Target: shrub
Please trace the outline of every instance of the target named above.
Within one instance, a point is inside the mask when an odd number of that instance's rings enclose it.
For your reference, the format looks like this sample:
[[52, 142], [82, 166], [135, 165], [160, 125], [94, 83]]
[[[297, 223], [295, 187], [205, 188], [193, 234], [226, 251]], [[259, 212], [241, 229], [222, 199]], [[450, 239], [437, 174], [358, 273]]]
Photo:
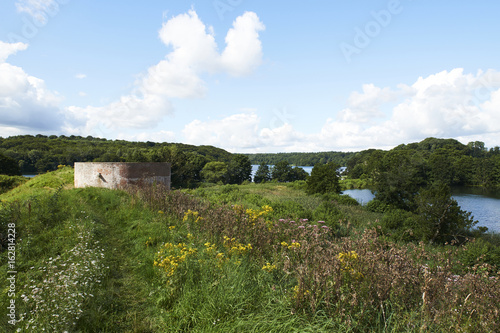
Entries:
[[320, 220], [329, 222], [329, 224], [334, 224], [343, 219], [344, 217], [342, 213], [336, 205], [335, 201], [324, 201], [314, 210], [313, 215], [313, 220]]
[[375, 199], [372, 200], [366, 204], [366, 207], [369, 211], [379, 213], [383, 213], [391, 209], [391, 206], [379, 200]]
[[355, 199], [347, 195], [334, 194], [330, 193], [329, 194], [325, 194], [322, 196], [324, 200], [333, 201], [337, 203], [338, 204], [348, 206], [359, 206], [359, 202]]

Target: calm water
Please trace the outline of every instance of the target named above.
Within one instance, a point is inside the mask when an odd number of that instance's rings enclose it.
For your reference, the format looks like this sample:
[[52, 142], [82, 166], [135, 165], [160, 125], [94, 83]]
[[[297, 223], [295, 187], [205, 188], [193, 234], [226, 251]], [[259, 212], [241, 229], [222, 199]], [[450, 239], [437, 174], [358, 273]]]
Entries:
[[[475, 220], [479, 221], [478, 226], [487, 226], [489, 231], [494, 231], [500, 234], [500, 191], [488, 191], [484, 189], [460, 188], [454, 188], [452, 192], [454, 198], [461, 207], [462, 210], [471, 212]], [[346, 190], [342, 192], [354, 198], [359, 202], [364, 205], [373, 199], [374, 196], [370, 189], [354, 189], [352, 190]]]

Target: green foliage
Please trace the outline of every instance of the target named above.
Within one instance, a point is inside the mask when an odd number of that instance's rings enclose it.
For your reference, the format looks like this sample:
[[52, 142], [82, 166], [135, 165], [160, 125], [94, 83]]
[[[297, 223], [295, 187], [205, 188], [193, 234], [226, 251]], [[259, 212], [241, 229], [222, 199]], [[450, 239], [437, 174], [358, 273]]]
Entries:
[[473, 220], [471, 213], [461, 210], [456, 201], [452, 199], [449, 187], [441, 183], [436, 183], [429, 187], [421, 190], [416, 197], [416, 202], [417, 206], [416, 213], [418, 217], [418, 232], [424, 241], [428, 241], [431, 243], [442, 243], [454, 241], [463, 241], [470, 233], [472, 229], [478, 222]]
[[414, 198], [419, 191], [421, 187], [427, 185], [425, 174], [426, 167], [419, 156], [404, 150], [395, 150], [384, 154], [382, 159], [376, 161], [374, 169], [374, 178], [376, 190], [375, 198], [390, 205], [407, 210], [413, 210], [415, 206]]
[[286, 161], [281, 161], [272, 167], [271, 172], [271, 177], [273, 181], [282, 182], [290, 182], [302, 180], [306, 180], [308, 176], [307, 172], [306, 172], [301, 168], [297, 167], [293, 167]]
[[177, 143], [131, 142], [120, 140], [109, 140], [91, 137], [67, 136], [48, 136], [39, 135], [35, 136], [26, 135], [22, 136], [15, 136], [0, 140], [0, 152], [15, 160], [22, 173], [40, 173], [56, 170], [59, 165], [72, 165], [76, 162], [171, 162], [171, 183], [173, 188], [191, 188], [196, 186], [202, 181], [200, 173], [205, 164], [212, 161], [217, 161], [229, 163], [232, 157], [230, 153], [222, 149], [210, 146], [195, 146]]
[[340, 193], [341, 189], [339, 183], [339, 177], [336, 171], [341, 167], [337, 164], [331, 162], [326, 164], [316, 164], [312, 170], [310, 177], [307, 180], [307, 185], [306, 192], [309, 194], [313, 194], [318, 193], [322, 194], [327, 193]]
[[266, 163], [262, 162], [259, 166], [254, 177], [254, 182], [257, 183], [267, 182], [271, 180], [271, 175], [269, 166]]
[[28, 178], [20, 176], [10, 176], [0, 175], [0, 194], [4, 193], [28, 181]]
[[[393, 163], [392, 169], [396, 171], [397, 162], [402, 162], [401, 168], [409, 167], [414, 170], [415, 165], [421, 167], [417, 174], [418, 180], [427, 183], [438, 181], [453, 186], [458, 185], [465, 186], [469, 185], [491, 187], [500, 187], [499, 147], [492, 148], [488, 151], [483, 142], [477, 141], [464, 145], [453, 139], [446, 139], [428, 138], [418, 143], [403, 144], [389, 151], [384, 151], [371, 149], [356, 153], [352, 157], [347, 163], [348, 178], [358, 179], [375, 178], [379, 181], [384, 175], [379, 173]], [[407, 161], [394, 161], [396, 156], [407, 156], [411, 162], [409, 166]], [[393, 161], [388, 163], [380, 163], [384, 159]]]
[[500, 267], [500, 246], [493, 244], [487, 240], [482, 238], [473, 239], [473, 240], [465, 245], [464, 251], [460, 252], [460, 261], [468, 267], [472, 267], [478, 264], [480, 265], [485, 264], [494, 265], [492, 266]]
[[348, 206], [358, 206], [360, 205], [357, 200], [347, 195], [343, 195], [335, 193], [327, 193], [322, 196], [323, 200], [330, 201], [332, 201], [339, 205]]
[[228, 165], [223, 162], [209, 162], [204, 166], [202, 172], [201, 170], [201, 175], [203, 179], [207, 182], [212, 183], [216, 183], [223, 182], [227, 179]]
[[391, 206], [380, 200], [374, 199], [369, 202], [366, 205], [367, 210], [371, 211], [372, 212], [383, 213], [389, 211], [391, 208]]
[[310, 210], [303, 207], [300, 203], [292, 201], [283, 201], [279, 202], [272, 203], [273, 211], [272, 215], [274, 218], [291, 219], [299, 220], [300, 219], [304, 219], [313, 220], [313, 214]]
[[232, 156], [231, 162], [229, 164], [227, 169], [228, 177], [228, 182], [231, 184], [241, 184], [245, 181], [251, 181], [251, 176], [252, 168], [251, 163], [247, 156], [241, 154], [237, 154]]
[[422, 239], [422, 235], [417, 233], [416, 229], [420, 228], [419, 227], [418, 222], [416, 215], [412, 213], [405, 210], [399, 209], [394, 209], [386, 212], [380, 222], [380, 226], [382, 227], [382, 231], [387, 235], [393, 239], [397, 241], [403, 241], [407, 242], [414, 241], [418, 241]]
[[313, 220], [320, 221], [326, 221], [329, 225], [333, 225], [337, 223], [344, 218], [344, 216], [338, 207], [338, 205], [333, 201], [323, 201], [313, 212]]
[[[366, 226], [381, 215], [372, 214], [355, 229], [350, 223], [367, 211], [338, 194], [308, 195], [301, 189], [278, 183], [216, 186], [191, 190], [162, 192], [157, 189], [145, 188], [133, 193], [95, 188], [71, 189], [68, 182], [60, 189], [41, 186], [59, 184], [72, 169], [64, 168], [53, 173], [37, 176], [37, 187], [19, 186], [11, 203], [1, 202], [0, 224], [15, 223], [18, 234], [16, 312], [25, 316], [15, 328], [22, 332], [57, 331], [92, 332], [353, 332], [444, 332], [466, 330], [481, 332], [498, 332], [499, 293], [496, 269], [491, 266], [498, 261], [498, 239], [494, 237], [460, 247], [404, 244], [389, 241], [384, 230], [399, 232], [397, 221], [411, 216], [409, 212], [399, 210], [391, 221], [386, 220], [383, 230]], [[0, 295], [0, 316], [6, 318], [8, 298], [6, 288]], [[6, 251], [0, 253], [0, 278], [6, 281]], [[161, 252], [166, 266], [176, 268], [168, 271], [155, 262]], [[300, 218], [308, 215], [310, 219], [322, 216], [321, 221], [307, 221]], [[0, 323], [0, 331], [9, 331], [5, 320]], [[349, 219], [339, 224], [337, 218]]]
[[252, 164], [262, 164], [275, 165], [279, 162], [283, 161], [287, 161], [292, 164], [298, 166], [313, 166], [317, 164], [325, 164], [331, 162], [344, 166], [345, 166], [347, 162], [355, 153], [347, 152], [318, 152], [314, 153], [269, 153], [247, 154]]
[[18, 163], [13, 158], [6, 156], [0, 152], [0, 175], [15, 176], [21, 175], [21, 172]]

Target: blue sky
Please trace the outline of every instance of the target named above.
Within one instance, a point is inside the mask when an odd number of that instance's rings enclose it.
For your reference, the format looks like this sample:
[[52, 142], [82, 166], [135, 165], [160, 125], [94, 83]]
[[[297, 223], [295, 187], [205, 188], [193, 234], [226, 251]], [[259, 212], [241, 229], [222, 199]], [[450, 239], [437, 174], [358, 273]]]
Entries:
[[500, 145], [500, 46], [498, 40], [500, 3], [493, 1], [471, 2], [411, 0], [369, 1], [314, 1], [310, 2], [229, 0], [203, 1], [137, 1], [15, 0], [1, 2], [0, 18], [0, 137], [23, 134], [88, 135], [116, 139], [214, 145], [235, 152], [333, 151], [355, 151], [371, 148], [388, 148], [430, 137], [455, 138], [465, 143], [477, 140], [484, 141], [488, 147]]

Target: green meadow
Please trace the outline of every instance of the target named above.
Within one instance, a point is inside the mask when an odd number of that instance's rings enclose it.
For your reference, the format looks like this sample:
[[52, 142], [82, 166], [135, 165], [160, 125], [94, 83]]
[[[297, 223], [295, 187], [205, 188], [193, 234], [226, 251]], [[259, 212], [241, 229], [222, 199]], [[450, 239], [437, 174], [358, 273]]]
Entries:
[[[22, 179], [6, 182], [4, 194], [0, 194], [1, 285], [0, 300], [0, 331], [5, 332], [494, 332], [500, 331], [500, 258], [497, 238], [470, 240], [464, 245], [432, 245], [420, 242], [407, 242], [392, 235], [384, 225], [385, 214], [371, 211], [343, 195], [306, 195], [304, 182], [209, 186], [192, 190], [170, 191], [155, 187], [119, 191], [96, 188], [74, 189], [72, 167], [62, 167], [57, 171], [45, 173], [27, 181]], [[15, 322], [9, 317], [14, 312]], [[9, 236], [15, 228], [15, 237]]]

